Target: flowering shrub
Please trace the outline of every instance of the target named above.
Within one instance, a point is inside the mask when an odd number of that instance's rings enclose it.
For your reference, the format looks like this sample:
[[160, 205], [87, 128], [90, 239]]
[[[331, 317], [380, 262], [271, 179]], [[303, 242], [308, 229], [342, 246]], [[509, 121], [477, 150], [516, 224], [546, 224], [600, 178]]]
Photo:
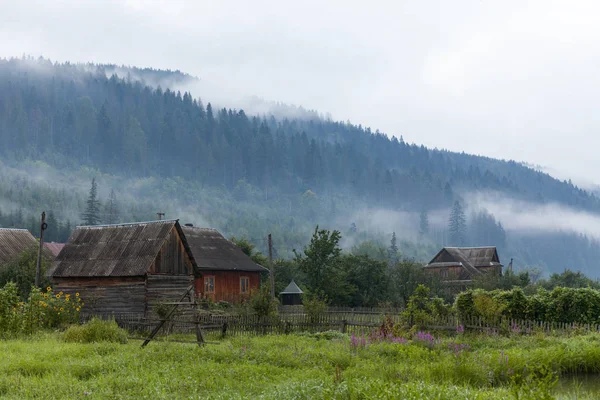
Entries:
[[356, 350], [360, 348], [366, 348], [369, 344], [380, 343], [385, 343], [404, 344], [408, 342], [405, 338], [395, 336], [391, 333], [386, 334], [379, 330], [375, 330], [368, 336], [357, 336], [352, 333], [350, 340], [350, 346], [352, 350]]
[[362, 336], [355, 336], [353, 333], [350, 339], [350, 345], [351, 349], [355, 350], [361, 348], [365, 348], [367, 345], [367, 338]]
[[391, 333], [385, 333], [380, 330], [374, 330], [369, 336], [369, 343], [380, 343], [384, 342], [402, 344], [407, 343], [406, 339], [402, 337], [398, 337]]
[[429, 348], [433, 348], [440, 341], [435, 339], [435, 338], [431, 333], [427, 332], [419, 331], [413, 337], [413, 343], [421, 344]]
[[467, 344], [458, 343], [450, 342], [452, 343], [448, 343], [448, 348], [452, 351], [453, 351], [455, 356], [458, 356], [464, 352], [466, 352], [470, 351], [470, 346]]
[[79, 321], [80, 311], [84, 304], [77, 292], [74, 297], [62, 292], [56, 293], [48, 286], [44, 292], [33, 286], [26, 302], [20, 300], [17, 287], [14, 283], [8, 282], [0, 291], [0, 336], [13, 336], [21, 334], [30, 334], [44, 328], [54, 328]]

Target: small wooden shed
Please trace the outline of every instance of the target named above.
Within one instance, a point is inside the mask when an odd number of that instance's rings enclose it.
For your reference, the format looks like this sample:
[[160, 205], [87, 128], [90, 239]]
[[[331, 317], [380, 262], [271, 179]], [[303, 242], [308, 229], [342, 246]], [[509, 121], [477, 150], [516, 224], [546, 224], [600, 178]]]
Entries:
[[197, 265], [196, 286], [196, 294], [201, 297], [206, 297], [216, 301], [226, 301], [232, 303], [238, 303], [249, 296], [251, 292], [260, 288], [261, 273], [269, 271], [267, 269], [257, 264], [232, 242], [228, 240], [215, 229], [195, 227], [189, 224], [182, 227]]
[[66, 293], [78, 293], [85, 303], [84, 312], [90, 314], [110, 315], [123, 313], [150, 314], [158, 302], [177, 302], [189, 287], [193, 285], [195, 262], [178, 220], [164, 220], [137, 223], [95, 226], [83, 226], [77, 227], [57, 257], [51, 277], [56, 291], [62, 291]]
[[296, 284], [293, 279], [288, 286], [280, 293], [282, 305], [302, 305], [302, 296], [303, 292]]

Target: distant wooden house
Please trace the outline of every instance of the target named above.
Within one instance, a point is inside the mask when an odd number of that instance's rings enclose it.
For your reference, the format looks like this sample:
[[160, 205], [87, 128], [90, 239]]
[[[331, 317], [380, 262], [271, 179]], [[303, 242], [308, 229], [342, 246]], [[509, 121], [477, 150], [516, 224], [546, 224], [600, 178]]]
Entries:
[[[38, 252], [39, 242], [27, 229], [16, 229], [0, 228], [0, 266], [8, 264], [17, 261], [22, 254], [26, 251]], [[52, 255], [48, 252], [43, 252], [48, 258]]]
[[302, 305], [302, 294], [304, 293], [293, 280], [292, 280], [288, 286], [281, 292], [280, 291], [281, 303], [283, 305]]
[[105, 315], [124, 313], [151, 314], [155, 305], [160, 302], [176, 302], [180, 300], [185, 291], [193, 285], [196, 264], [181, 227], [177, 220], [160, 221], [98, 226], [81, 226], [76, 228], [56, 259], [51, 277], [56, 291], [62, 291], [66, 293], [78, 293], [85, 303], [84, 312]]
[[439, 274], [442, 280], [450, 283], [463, 284], [467, 284], [475, 277], [484, 273], [502, 274], [502, 268], [496, 247], [444, 247], [424, 268], [429, 272]]
[[238, 247], [214, 229], [195, 227], [189, 224], [182, 227], [197, 265], [196, 292], [198, 296], [209, 298], [215, 301], [226, 301], [232, 303], [238, 303], [244, 298], [249, 296], [252, 291], [260, 288], [261, 273], [269, 272], [267, 269], [257, 264]]

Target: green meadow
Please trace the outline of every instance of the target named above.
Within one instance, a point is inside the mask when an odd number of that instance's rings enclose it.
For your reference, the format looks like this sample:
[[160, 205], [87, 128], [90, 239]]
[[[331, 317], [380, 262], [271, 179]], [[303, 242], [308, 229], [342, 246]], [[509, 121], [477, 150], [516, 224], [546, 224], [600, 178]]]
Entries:
[[424, 334], [408, 340], [383, 338], [354, 338], [334, 332], [314, 334], [229, 338], [201, 346], [169, 342], [152, 342], [145, 348], [140, 348], [141, 341], [131, 339], [126, 344], [107, 342], [83, 344], [64, 341], [62, 333], [45, 333], [22, 339], [0, 341], [0, 397], [10, 399], [106, 398], [111, 399], [143, 398], [214, 399], [551, 399], [597, 399], [597, 381], [600, 371], [600, 334], [582, 334], [569, 337], [546, 335], [516, 336], [464, 335], [442, 338]]

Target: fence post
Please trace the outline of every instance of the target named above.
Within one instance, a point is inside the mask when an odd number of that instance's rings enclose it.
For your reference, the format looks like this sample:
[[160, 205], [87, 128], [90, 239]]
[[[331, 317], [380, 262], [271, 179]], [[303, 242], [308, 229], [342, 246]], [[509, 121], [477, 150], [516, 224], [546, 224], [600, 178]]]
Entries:
[[346, 333], [347, 321], [347, 319], [346, 321], [345, 319], [340, 322], [340, 332], [342, 333]]
[[224, 338], [225, 338], [227, 331], [227, 322], [226, 320], [223, 324], [222, 328], [221, 337]]

